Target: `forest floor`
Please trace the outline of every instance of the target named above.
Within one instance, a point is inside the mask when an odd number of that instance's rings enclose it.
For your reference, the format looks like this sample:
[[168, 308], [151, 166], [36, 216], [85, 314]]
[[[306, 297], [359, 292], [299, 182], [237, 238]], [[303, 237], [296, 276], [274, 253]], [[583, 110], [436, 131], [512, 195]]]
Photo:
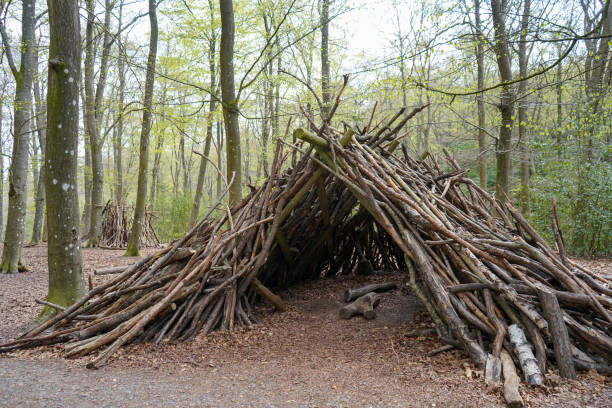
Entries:
[[[281, 314], [262, 304], [255, 311], [260, 323], [250, 330], [241, 329], [231, 333], [217, 333], [186, 343], [142, 344], [122, 348], [107, 366], [97, 370], [83, 368], [91, 357], [69, 360], [62, 358], [60, 347], [46, 347], [0, 355], [0, 407], [102, 407], [185, 406], [348, 407], [386, 406], [393, 407], [504, 407], [501, 390], [485, 390], [481, 372], [472, 366], [472, 378], [467, 378], [465, 366], [470, 364], [467, 355], [455, 350], [428, 357], [428, 353], [441, 345], [432, 337], [408, 335], [430, 326], [418, 298], [411, 294], [402, 275], [389, 273], [362, 277], [323, 279], [298, 286], [279, 293], [288, 305], [288, 311]], [[0, 275], [0, 342], [10, 340], [24, 330], [42, 309], [33, 299], [44, 299], [47, 291], [46, 246], [40, 245], [24, 248], [24, 257], [32, 271], [15, 275]], [[529, 407], [609, 407], [612, 400], [612, 378], [592, 373], [581, 373], [578, 380], [558, 382], [558, 377], [549, 371], [545, 387], [537, 390], [522, 388], [523, 397]], [[360, 318], [344, 321], [337, 318], [343, 292], [347, 288], [380, 281], [396, 281], [400, 288], [384, 295], [375, 320], [369, 321]], [[125, 258], [121, 250], [83, 249], [84, 272], [92, 275], [93, 269], [135, 262], [135, 258]], [[582, 261], [587, 266], [603, 274], [612, 274], [612, 261]], [[101, 282], [102, 277], [94, 277], [94, 284]]]

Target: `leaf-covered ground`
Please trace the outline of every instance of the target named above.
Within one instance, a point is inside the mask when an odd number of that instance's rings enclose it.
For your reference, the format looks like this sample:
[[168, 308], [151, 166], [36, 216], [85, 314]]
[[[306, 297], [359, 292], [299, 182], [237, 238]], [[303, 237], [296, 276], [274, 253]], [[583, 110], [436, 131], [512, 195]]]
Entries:
[[[432, 337], [412, 335], [428, 327], [428, 321], [419, 303], [406, 286], [404, 276], [397, 274], [379, 274], [368, 277], [326, 279], [308, 283], [280, 293], [290, 309], [280, 315], [264, 304], [257, 308], [259, 323], [254, 329], [197, 337], [193, 342], [137, 345], [123, 348], [108, 366], [96, 371], [83, 368], [89, 357], [75, 360], [62, 359], [59, 346], [22, 351], [0, 356], [0, 406], [123, 406], [273, 406], [282, 407], [305, 406], [342, 406], [443, 407], [504, 406], [500, 390], [485, 390], [481, 371], [470, 365], [471, 379], [466, 376], [467, 355], [455, 350], [428, 357], [428, 353], [441, 345]], [[33, 299], [44, 299], [47, 289], [46, 246], [25, 247], [25, 257], [33, 272], [16, 275], [0, 275], [0, 341], [5, 341], [19, 334], [42, 308]], [[550, 371], [545, 388], [536, 390], [525, 387], [521, 391], [528, 406], [605, 407], [612, 401], [612, 379], [592, 373], [581, 373], [578, 381], [558, 381], [558, 377]], [[360, 318], [344, 321], [337, 318], [342, 293], [347, 288], [378, 281], [396, 281], [401, 288], [383, 296], [376, 320], [367, 321]], [[96, 268], [131, 263], [135, 258], [122, 257], [123, 251], [86, 248], [83, 252], [85, 271], [88, 275]], [[585, 265], [602, 274], [612, 274], [612, 261], [582, 261]]]

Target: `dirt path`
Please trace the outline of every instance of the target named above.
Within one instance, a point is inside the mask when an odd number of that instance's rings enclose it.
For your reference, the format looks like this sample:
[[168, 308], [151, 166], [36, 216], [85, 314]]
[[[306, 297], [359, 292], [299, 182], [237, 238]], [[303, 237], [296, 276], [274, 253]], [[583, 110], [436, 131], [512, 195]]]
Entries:
[[[351, 279], [327, 279], [309, 283], [280, 293], [290, 306], [288, 312], [279, 315], [265, 305], [256, 310], [261, 323], [252, 329], [195, 338], [194, 342], [155, 345], [147, 344], [124, 347], [107, 367], [94, 371], [83, 368], [88, 359], [66, 360], [59, 357], [59, 348], [28, 350], [0, 356], [0, 406], [94, 407], [193, 406], [356, 407], [443, 407], [504, 406], [499, 393], [484, 389], [480, 372], [473, 367], [474, 379], [465, 377], [463, 363], [470, 361], [460, 351], [452, 351], [429, 358], [426, 353], [440, 346], [433, 338], [406, 336], [428, 325], [420, 304], [409, 292], [401, 275], [389, 274]], [[41, 309], [32, 301], [46, 295], [46, 247], [25, 248], [25, 255], [33, 269], [30, 273], [0, 277], [0, 341], [15, 337]], [[528, 406], [562, 406], [566, 407], [609, 406], [612, 399], [611, 379], [593, 374], [581, 374], [579, 381], [569, 381], [540, 390], [523, 390]], [[357, 318], [349, 321], [338, 320], [337, 315], [342, 291], [348, 287], [381, 280], [395, 280], [402, 288], [385, 296], [378, 310], [378, 318], [372, 322]], [[84, 254], [85, 272], [89, 273], [94, 268], [133, 262], [119, 251], [85, 249]]]

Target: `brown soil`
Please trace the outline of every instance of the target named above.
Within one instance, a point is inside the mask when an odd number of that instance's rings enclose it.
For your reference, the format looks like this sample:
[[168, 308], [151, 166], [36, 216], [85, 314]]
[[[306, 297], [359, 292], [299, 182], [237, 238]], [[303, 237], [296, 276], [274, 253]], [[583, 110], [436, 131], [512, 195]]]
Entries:
[[[430, 358], [427, 353], [441, 346], [432, 336], [408, 336], [430, 326], [419, 300], [409, 291], [403, 275], [389, 273], [363, 277], [325, 279], [307, 283], [280, 293], [289, 310], [281, 315], [265, 304], [255, 310], [260, 323], [253, 328], [195, 338], [194, 342], [132, 345], [121, 349], [107, 367], [94, 371], [83, 368], [90, 357], [74, 360], [62, 359], [60, 346], [22, 351], [0, 356], [0, 406], [309, 406], [374, 406], [413, 407], [504, 406], [500, 391], [485, 390], [481, 371], [472, 366], [472, 378], [466, 377], [464, 365], [470, 363], [466, 355], [456, 349]], [[45, 245], [24, 248], [25, 258], [33, 271], [16, 275], [0, 275], [0, 342], [13, 338], [22, 331], [41, 309], [33, 299], [43, 299], [47, 289]], [[572, 407], [609, 406], [612, 399], [612, 379], [592, 373], [581, 373], [578, 380], [555, 383], [556, 376], [551, 371], [546, 387], [536, 390], [525, 387], [521, 390], [527, 405], [535, 407], [556, 406]], [[358, 317], [345, 322], [337, 317], [343, 291], [347, 288], [380, 281], [395, 281], [401, 288], [385, 295], [377, 311], [377, 318], [371, 322]], [[136, 259], [123, 257], [123, 250], [84, 249], [83, 253], [85, 272], [91, 274], [93, 269], [130, 263]], [[610, 261], [582, 262], [603, 275], [612, 271]]]

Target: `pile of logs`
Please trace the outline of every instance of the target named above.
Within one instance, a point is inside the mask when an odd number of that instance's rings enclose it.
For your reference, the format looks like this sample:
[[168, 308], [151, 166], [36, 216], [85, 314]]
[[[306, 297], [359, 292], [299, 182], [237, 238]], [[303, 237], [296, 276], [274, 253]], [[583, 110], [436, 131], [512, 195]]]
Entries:
[[[334, 129], [327, 120], [315, 130], [296, 129], [296, 142], [286, 149], [283, 141], [278, 142], [269, 178], [232, 209], [227, 208], [220, 219], [204, 218], [180, 240], [120, 272], [115, 278], [91, 290], [83, 299], [14, 341], [0, 346], [0, 351], [62, 342], [67, 357], [79, 356], [98, 351], [88, 367], [99, 367], [123, 344], [147, 341], [187, 340], [216, 329], [227, 330], [256, 323], [250, 308], [258, 294], [282, 309], [282, 303], [270, 291], [307, 279], [315, 279], [325, 275], [360, 273], [367, 259], [371, 268], [405, 270], [407, 281], [425, 305], [441, 341], [465, 351], [476, 365], [484, 367], [492, 383], [519, 367], [529, 384], [542, 384], [542, 375], [550, 364], [555, 364], [563, 377], [574, 377], [576, 368], [609, 371], [612, 358], [612, 291], [608, 280], [577, 265], [549, 245], [510, 203], [501, 203], [475, 183], [447, 152], [443, 161], [430, 155], [418, 161], [411, 157], [400, 142], [402, 126], [422, 107], [408, 115], [403, 111], [371, 129], [372, 120], [363, 128]], [[296, 164], [281, 172], [291, 159]]]
[[[134, 211], [133, 206], [127, 206], [118, 202], [109, 200], [103, 209], [102, 216], [100, 243], [101, 247], [116, 248], [126, 248], [127, 246]], [[144, 221], [140, 243], [142, 247], [154, 247], [159, 245], [159, 240], [153, 227], [153, 213], [149, 211], [145, 211]]]

